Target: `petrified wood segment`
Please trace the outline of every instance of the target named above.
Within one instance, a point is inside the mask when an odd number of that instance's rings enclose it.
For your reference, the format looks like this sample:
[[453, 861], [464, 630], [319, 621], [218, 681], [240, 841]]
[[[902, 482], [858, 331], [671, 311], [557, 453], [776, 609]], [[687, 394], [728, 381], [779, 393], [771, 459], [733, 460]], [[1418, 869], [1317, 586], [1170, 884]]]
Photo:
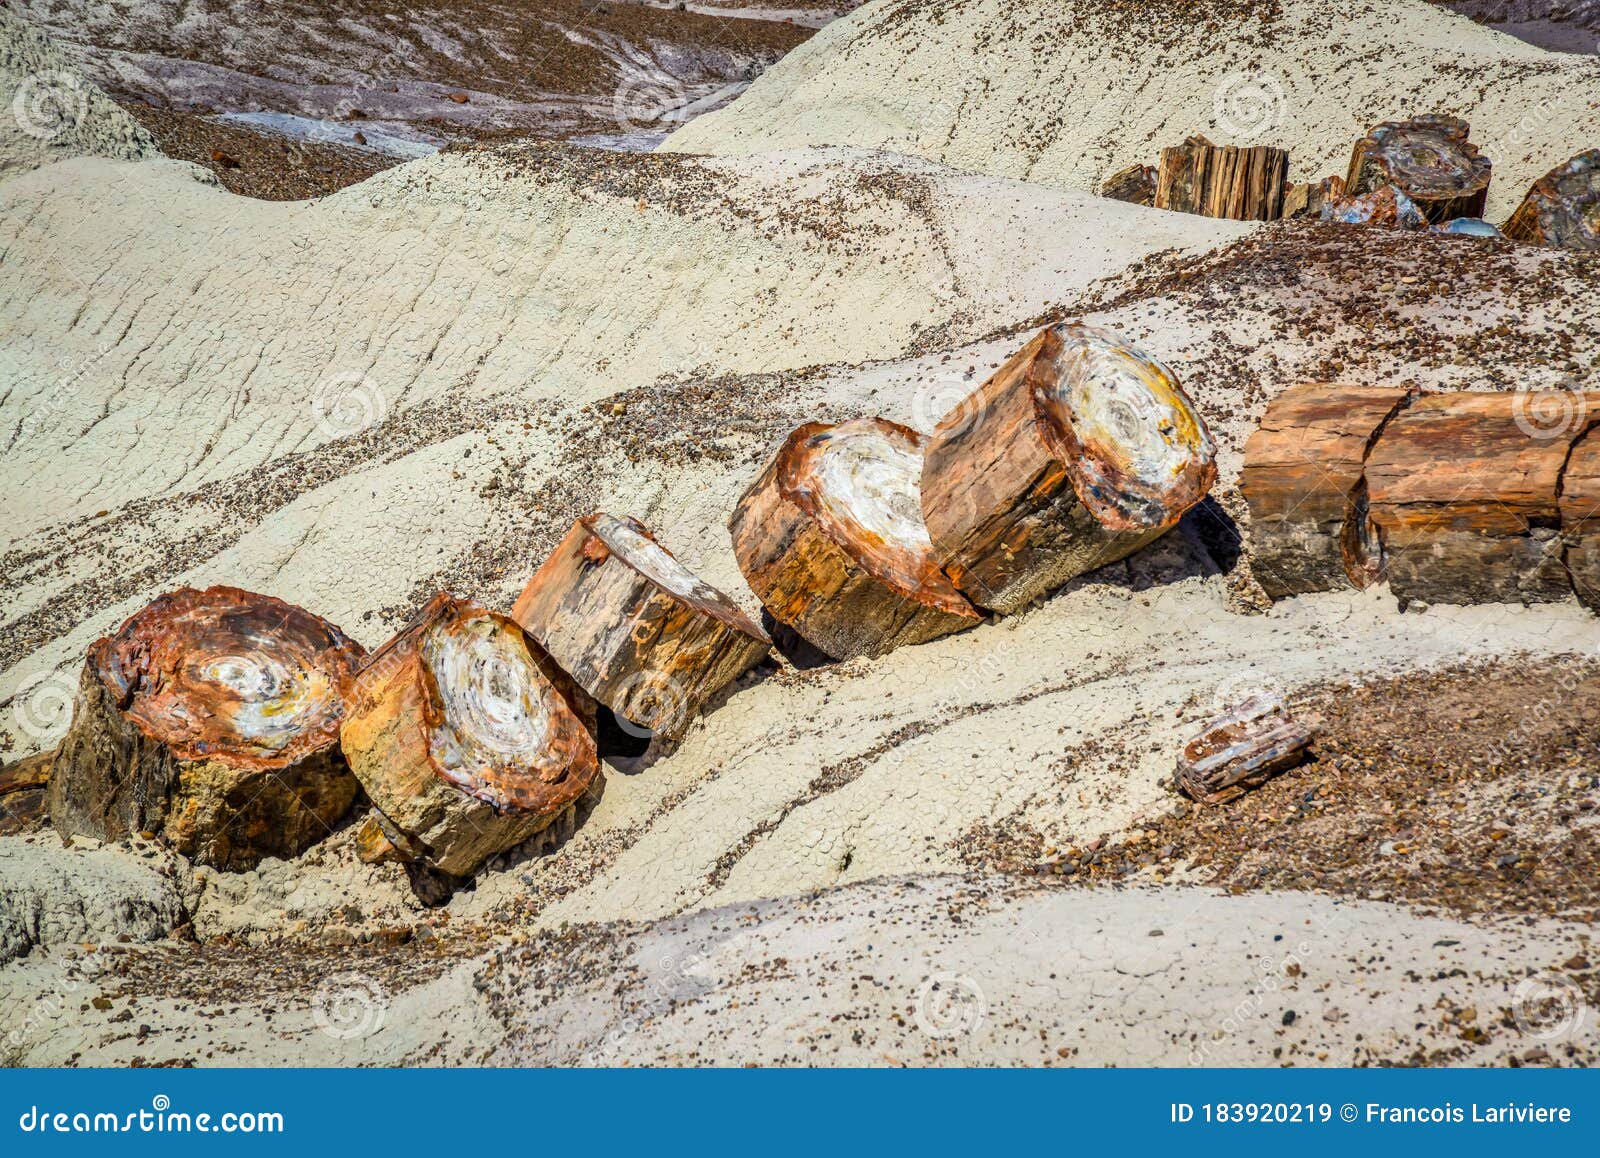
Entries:
[[681, 732], [710, 696], [765, 657], [772, 643], [731, 599], [690, 572], [637, 521], [597, 512], [578, 521], [520, 595], [511, 615], [588, 692], [627, 721], [669, 738]]
[[1281, 216], [1287, 184], [1288, 156], [1284, 150], [1263, 146], [1245, 147], [1215, 146], [1202, 136], [1190, 137], [1183, 145], [1161, 150], [1153, 204], [1158, 208], [1235, 220], [1276, 220]]
[[1420, 398], [1391, 421], [1367, 459], [1370, 516], [1384, 539], [1391, 589], [1403, 600], [1452, 603], [1561, 601], [1570, 595], [1559, 533], [1558, 488], [1570, 446], [1580, 432], [1563, 407], [1580, 407], [1600, 414], [1600, 398], [1557, 391], [1548, 403], [1538, 395], [1466, 392]]
[[[1565, 560], [1574, 592], [1582, 603], [1592, 610], [1600, 612], [1600, 429], [1590, 425], [1571, 448], [1563, 476], [1559, 505], [1563, 538], [1566, 543]], [[1594, 419], [1600, 419], [1600, 413], [1594, 413]]]
[[1382, 543], [1369, 521], [1363, 467], [1369, 452], [1387, 422], [1416, 396], [1405, 388], [1313, 383], [1292, 387], [1272, 401], [1246, 444], [1240, 486], [1251, 512], [1251, 565], [1256, 580], [1271, 599], [1340, 588], [1348, 584], [1361, 588], [1383, 580], [1385, 571]]
[[974, 405], [964, 406], [937, 427], [930, 438], [922, 473], [923, 511], [937, 561], [974, 604], [1002, 613], [1013, 613], [1073, 577], [1124, 557], [1163, 533], [1207, 493], [1216, 476], [1213, 439], [1171, 370], [1145, 351], [1107, 331], [1065, 323], [1042, 331], [977, 391]]
[[918, 493], [924, 438], [913, 430], [879, 418], [860, 418], [836, 426], [812, 422], [795, 430], [738, 504], [729, 525], [735, 552], [748, 583], [775, 620], [791, 627], [818, 649], [837, 659], [881, 654], [904, 644], [923, 642], [975, 624], [982, 618], [934, 561]]
[[1313, 737], [1310, 730], [1292, 718], [1275, 695], [1257, 695], [1235, 706], [1212, 721], [1186, 745], [1176, 764], [1175, 778], [1180, 788], [1195, 801], [1211, 804], [1224, 802], [1258, 786], [1305, 759]]
[[60, 833], [114, 840], [144, 830], [160, 830], [180, 853], [223, 869], [250, 869], [266, 856], [291, 857], [323, 837], [348, 809], [357, 789], [336, 742], [361, 649], [328, 621], [279, 600], [226, 586], [202, 590], [184, 589], [162, 596], [88, 650], [73, 722], [54, 765], [48, 792], [51, 819]]
[[1481, 217], [1486, 203], [1492, 164], [1468, 141], [1469, 127], [1465, 121], [1449, 115], [1424, 115], [1406, 121], [1386, 122], [1375, 126], [1354, 148], [1346, 180], [1348, 193], [1354, 197], [1374, 192], [1386, 185], [1393, 185], [1413, 203], [1431, 225], [1462, 217]]
[[[457, 877], [472, 873], [488, 859], [540, 831], [577, 801], [600, 774], [594, 739], [583, 718], [581, 695], [550, 657], [511, 620], [442, 593], [361, 668], [340, 737], [344, 752], [376, 810], [373, 819], [400, 855]], [[377, 859], [387, 854], [370, 830], [361, 835], [361, 848]]]
[[1600, 147], [1579, 154], [1536, 181], [1522, 203], [1502, 229], [1506, 237], [1528, 244], [1591, 251], [1600, 250]]
[[1402, 192], [1392, 185], [1384, 185], [1375, 190], [1359, 195], [1344, 195], [1324, 203], [1321, 213], [1321, 220], [1345, 224], [1360, 224], [1381, 225], [1410, 230], [1420, 230], [1427, 227], [1427, 219], [1419, 208]]
[[1134, 164], [1116, 172], [1106, 179], [1100, 189], [1100, 195], [1107, 198], [1147, 206], [1154, 205], [1156, 180], [1156, 169], [1142, 164]]

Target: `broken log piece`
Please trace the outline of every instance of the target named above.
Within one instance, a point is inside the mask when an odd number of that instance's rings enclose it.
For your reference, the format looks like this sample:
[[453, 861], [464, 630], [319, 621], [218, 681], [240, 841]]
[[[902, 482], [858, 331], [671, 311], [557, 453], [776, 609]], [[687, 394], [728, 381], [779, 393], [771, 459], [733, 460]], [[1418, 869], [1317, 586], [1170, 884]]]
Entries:
[[470, 875], [490, 857], [511, 848], [543, 829], [576, 803], [600, 775], [595, 740], [585, 716], [593, 707], [550, 657], [510, 619], [441, 593], [359, 670], [340, 742], [375, 811], [357, 840], [359, 850], [377, 860], [388, 855], [370, 829], [373, 820], [400, 855], [455, 877]]
[[1042, 331], [936, 428], [930, 438], [922, 473], [922, 509], [936, 558], [964, 594], [980, 607], [1006, 614], [1014, 613], [1072, 578], [1131, 554], [1175, 525], [1184, 512], [1203, 499], [1216, 477], [1214, 442], [1173, 372], [1150, 354], [1106, 330], [1063, 323]]
[[797, 428], [739, 502], [729, 524], [735, 553], [748, 584], [775, 620], [790, 627], [819, 650], [836, 659], [881, 655], [898, 646], [923, 642], [972, 626], [983, 619], [934, 561], [918, 492], [925, 438], [909, 428], [878, 418], [859, 418], [837, 425], [812, 422]]
[[1404, 388], [1315, 383], [1295, 386], [1273, 400], [1246, 444], [1240, 486], [1250, 510], [1251, 566], [1257, 582], [1272, 600], [1352, 585], [1359, 589], [1382, 581], [1386, 575], [1382, 544], [1370, 522], [1363, 464], [1385, 425], [1417, 395]]
[[203, 590], [184, 589], [162, 596], [89, 648], [72, 724], [53, 767], [48, 793], [52, 822], [61, 835], [116, 840], [141, 831], [160, 830], [177, 851], [201, 863], [232, 871], [252, 868], [266, 857], [290, 858], [324, 837], [349, 808], [358, 789], [336, 742], [362, 649], [328, 621], [279, 600], [226, 586]]
[[1401, 600], [1461, 604], [1489, 602], [1528, 603], [1560, 601], [1570, 596], [1571, 588], [1562, 559], [1558, 490], [1569, 449], [1582, 430], [1581, 414], [1600, 413], [1600, 396], [1553, 390], [1547, 394], [1465, 392], [1419, 398], [1390, 422], [1368, 457], [1366, 471], [1370, 517], [1382, 536], [1391, 588]]
[[1134, 164], [1114, 173], [1103, 182], [1099, 192], [1102, 197], [1145, 206], [1152, 206], [1155, 200], [1156, 170], [1148, 165]]
[[30, 831], [48, 819], [47, 786], [57, 752], [54, 749], [26, 757], [0, 767], [0, 836], [14, 835]]
[[1427, 227], [1427, 221], [1421, 211], [1397, 187], [1386, 185], [1369, 193], [1358, 195], [1345, 195], [1324, 204], [1321, 214], [1322, 221], [1346, 224], [1365, 224], [1387, 226], [1408, 230], [1420, 230]]
[[1289, 185], [1286, 190], [1281, 215], [1285, 219], [1304, 216], [1321, 220], [1326, 205], [1343, 197], [1345, 189], [1344, 178], [1330, 175], [1319, 182]]
[[1565, 552], [1565, 562], [1575, 595], [1589, 609], [1600, 613], [1600, 429], [1590, 425], [1571, 448], [1562, 479], [1559, 509]]
[[57, 751], [53, 749], [17, 760], [0, 767], [0, 798], [18, 792], [40, 789], [47, 786]]
[[1491, 162], [1468, 140], [1469, 124], [1454, 116], [1429, 114], [1402, 121], [1380, 123], [1355, 145], [1346, 179], [1348, 195], [1358, 197], [1390, 184], [1414, 204], [1429, 224], [1439, 224], [1459, 217], [1481, 217], [1485, 207], [1491, 174]]
[[1590, 251], [1600, 250], [1600, 147], [1579, 154], [1536, 181], [1519, 207], [1503, 227], [1505, 237], [1531, 245]]
[[669, 739], [677, 737], [711, 696], [765, 657], [772, 641], [730, 598], [689, 571], [638, 521], [597, 513], [579, 520], [525, 587], [511, 615], [592, 696], [628, 722]]
[[1184, 793], [1198, 802], [1210, 804], [1222, 803], [1260, 785], [1306, 759], [1313, 736], [1309, 729], [1291, 717], [1277, 695], [1258, 694], [1235, 706], [1212, 721], [1185, 746], [1176, 764], [1175, 781]]
[[1243, 147], [1214, 145], [1202, 137], [1192, 137], [1182, 145], [1161, 150], [1153, 203], [1154, 207], [1218, 218], [1265, 221], [1276, 220], [1282, 215], [1288, 169], [1288, 154], [1284, 150], [1263, 146]]

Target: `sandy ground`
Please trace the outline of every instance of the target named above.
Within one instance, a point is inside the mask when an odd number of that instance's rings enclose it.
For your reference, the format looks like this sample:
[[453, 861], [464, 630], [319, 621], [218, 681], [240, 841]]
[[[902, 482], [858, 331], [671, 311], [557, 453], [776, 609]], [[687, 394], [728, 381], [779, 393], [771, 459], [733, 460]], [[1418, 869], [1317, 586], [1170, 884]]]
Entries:
[[1592, 127], [1600, 101], [1600, 60], [1545, 51], [1419, 0], [1365, 3], [1360, 0], [1164, 0], [1106, 5], [1086, 0], [877, 0], [825, 29], [759, 79], [736, 105], [698, 120], [670, 137], [666, 148], [690, 152], [742, 153], [825, 143], [859, 145], [933, 157], [953, 166], [1067, 188], [1092, 189], [1124, 165], [1155, 163], [1159, 150], [1199, 131], [1221, 144], [1269, 144], [1288, 149], [1294, 181], [1347, 171], [1352, 143], [1378, 122], [1432, 110], [1462, 115], [1495, 167], [1488, 215], [1497, 222], [1510, 214], [1534, 179], [1594, 143]]

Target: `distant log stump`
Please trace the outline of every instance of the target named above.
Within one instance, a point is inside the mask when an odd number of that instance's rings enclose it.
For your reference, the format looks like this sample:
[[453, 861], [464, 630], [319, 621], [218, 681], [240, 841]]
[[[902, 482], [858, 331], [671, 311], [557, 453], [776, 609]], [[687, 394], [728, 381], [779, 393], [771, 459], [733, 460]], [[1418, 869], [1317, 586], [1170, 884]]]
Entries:
[[1306, 760], [1313, 737], [1310, 730], [1289, 716], [1280, 699], [1273, 695], [1255, 695], [1208, 723], [1199, 735], [1186, 745], [1176, 764], [1175, 779], [1182, 792], [1200, 803], [1219, 804], [1238, 796]]
[[1379, 123], [1354, 148], [1346, 180], [1348, 194], [1355, 196], [1371, 193], [1386, 185], [1393, 185], [1416, 206], [1431, 225], [1462, 217], [1481, 217], [1486, 203], [1491, 174], [1491, 162], [1468, 140], [1469, 125], [1454, 116], [1429, 114], [1403, 121]]
[[490, 858], [540, 831], [573, 806], [599, 775], [599, 764], [582, 694], [535, 641], [510, 619], [441, 593], [361, 668], [340, 737], [344, 752], [377, 811], [358, 837], [358, 847], [366, 860], [390, 857], [371, 825], [374, 821], [398, 855], [453, 876], [468, 876]]
[[1321, 220], [1326, 205], [1343, 198], [1345, 190], [1345, 180], [1339, 176], [1328, 176], [1318, 182], [1294, 184], [1287, 187], [1281, 216], [1286, 219], [1305, 216]]
[[776, 621], [788, 625], [819, 650], [836, 659], [880, 655], [896, 647], [930, 640], [976, 624], [982, 618], [933, 560], [918, 492], [925, 438], [909, 428], [878, 418], [860, 418], [835, 426], [813, 422], [796, 429], [737, 505], [729, 525], [738, 562], [752, 589]]
[[226, 586], [203, 590], [184, 589], [160, 597], [88, 650], [73, 723], [56, 759], [47, 794], [52, 822], [63, 835], [115, 840], [140, 831], [161, 830], [177, 851], [201, 863], [232, 870], [251, 869], [265, 857], [291, 858], [325, 836], [350, 807], [357, 788], [336, 743], [361, 648], [328, 621], [279, 600]]
[[1259, 585], [1272, 600], [1352, 585], [1361, 589], [1385, 579], [1383, 544], [1370, 522], [1363, 470], [1367, 455], [1387, 423], [1417, 395], [1403, 388], [1315, 383], [1295, 386], [1273, 400], [1246, 444], [1240, 486], [1251, 512], [1251, 568]]
[[1282, 215], [1288, 169], [1288, 154], [1284, 150], [1263, 146], [1246, 147], [1216, 146], [1201, 136], [1193, 136], [1182, 145], [1161, 150], [1153, 204], [1158, 208], [1218, 218], [1265, 221], [1276, 220]]
[[1154, 206], [1156, 185], [1156, 170], [1148, 165], [1134, 164], [1116, 172], [1104, 181], [1099, 191], [1101, 196], [1129, 203], [1147, 206]]
[[526, 586], [511, 615], [589, 694], [623, 718], [666, 739], [677, 737], [711, 696], [765, 657], [772, 641], [731, 599], [690, 572], [637, 521], [596, 513], [579, 520]]
[[1502, 229], [1506, 237], [1526, 244], [1589, 251], [1600, 250], [1600, 147], [1579, 154], [1536, 181], [1522, 203]]
[[1216, 477], [1214, 441], [1173, 372], [1145, 351], [1104, 330], [1065, 323], [1042, 331], [936, 428], [930, 438], [922, 473], [923, 511], [936, 558], [963, 593], [977, 605], [1001, 613], [1013, 613], [1078, 575], [1125, 557], [1173, 527], [1186, 510], [1203, 499]]
[[1553, 390], [1548, 399], [1536, 394], [1465, 392], [1419, 398], [1390, 423], [1368, 457], [1366, 468], [1370, 516], [1384, 539], [1391, 589], [1403, 600], [1463, 604], [1487, 602], [1554, 602], [1570, 597], [1571, 588], [1562, 559], [1558, 489], [1570, 447], [1582, 429], [1564, 407], [1600, 414], [1600, 397]]
[[[1579, 600], [1593, 611], [1600, 612], [1600, 429], [1586, 424], [1586, 429], [1571, 449], [1562, 482], [1559, 508], [1563, 537], [1566, 543], [1565, 560], [1574, 592]], [[1594, 412], [1587, 421], [1600, 421], [1600, 412]]]

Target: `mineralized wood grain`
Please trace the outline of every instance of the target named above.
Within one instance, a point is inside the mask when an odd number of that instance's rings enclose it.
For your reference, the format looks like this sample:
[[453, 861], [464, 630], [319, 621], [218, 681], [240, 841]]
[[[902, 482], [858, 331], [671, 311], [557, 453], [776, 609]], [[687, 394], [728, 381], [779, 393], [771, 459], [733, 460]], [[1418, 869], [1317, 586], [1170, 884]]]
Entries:
[[1269, 695], [1255, 695], [1214, 719], [1186, 745], [1176, 764], [1175, 778], [1180, 788], [1195, 801], [1210, 804], [1222, 803], [1258, 786], [1306, 759], [1313, 737], [1311, 730], [1288, 714], [1279, 698]]
[[1106, 179], [1100, 189], [1100, 196], [1139, 205], [1150, 206], [1154, 204], [1156, 185], [1156, 170], [1149, 165], [1134, 164], [1116, 172]]
[[729, 526], [737, 559], [749, 585], [775, 620], [792, 628], [819, 650], [837, 659], [882, 654], [899, 646], [922, 642], [977, 624], [982, 618], [934, 561], [917, 491], [925, 438], [909, 428], [878, 418], [860, 418], [842, 424], [808, 423], [793, 432], [737, 505]]
[[1353, 197], [1372, 193], [1387, 184], [1396, 187], [1421, 211], [1429, 224], [1439, 224], [1459, 217], [1482, 217], [1491, 177], [1491, 162], [1468, 140], [1469, 124], [1454, 116], [1431, 114], [1400, 121], [1380, 123], [1355, 145], [1346, 179], [1347, 193]]
[[1074, 577], [1124, 557], [1170, 529], [1186, 510], [1204, 497], [1215, 478], [1215, 448], [1208, 430], [1171, 370], [1143, 350], [1104, 330], [1065, 323], [1040, 332], [933, 431], [921, 473], [923, 512], [938, 563], [971, 601], [994, 612], [1012, 614]]
[[599, 761], [582, 694], [547, 654], [512, 621], [442, 592], [360, 669], [340, 742], [375, 811], [361, 837], [361, 851], [375, 861], [389, 856], [372, 824], [400, 855], [456, 877], [471, 874], [490, 858], [540, 831], [573, 806], [599, 776]]
[[[1562, 533], [1566, 545], [1565, 560], [1574, 592], [1580, 601], [1592, 610], [1600, 612], [1600, 429], [1587, 422], [1585, 430], [1573, 445], [1564, 472], [1559, 504]], [[1600, 413], [1596, 413], [1593, 418], [1600, 421]]]
[[731, 599], [690, 572], [636, 519], [619, 519], [602, 512], [581, 518], [525, 587], [511, 615], [594, 698], [634, 724], [670, 739], [680, 733], [711, 696], [766, 656], [772, 641]]
[[1263, 146], [1243, 147], [1214, 145], [1201, 136], [1190, 137], [1183, 145], [1161, 150], [1153, 203], [1157, 208], [1236, 220], [1276, 221], [1282, 214], [1288, 174], [1288, 155], [1284, 150]]
[[1246, 442], [1240, 485], [1250, 509], [1251, 567], [1258, 584], [1273, 599], [1353, 585], [1361, 589], [1386, 577], [1382, 544], [1368, 518], [1364, 463], [1385, 425], [1417, 396], [1407, 388], [1311, 383], [1294, 386], [1271, 401], [1259, 425]]
[[162, 596], [88, 650], [72, 724], [53, 767], [48, 793], [51, 820], [60, 833], [114, 840], [145, 830], [161, 830], [176, 850], [197, 861], [226, 869], [251, 869], [265, 856], [292, 857], [325, 836], [350, 807], [357, 789], [336, 742], [361, 648], [322, 618], [273, 598], [223, 586], [204, 590], [184, 589]]
[[1522, 203], [1502, 228], [1507, 238], [1527, 244], [1588, 251], [1600, 250], [1600, 147], [1577, 155], [1535, 182]]

